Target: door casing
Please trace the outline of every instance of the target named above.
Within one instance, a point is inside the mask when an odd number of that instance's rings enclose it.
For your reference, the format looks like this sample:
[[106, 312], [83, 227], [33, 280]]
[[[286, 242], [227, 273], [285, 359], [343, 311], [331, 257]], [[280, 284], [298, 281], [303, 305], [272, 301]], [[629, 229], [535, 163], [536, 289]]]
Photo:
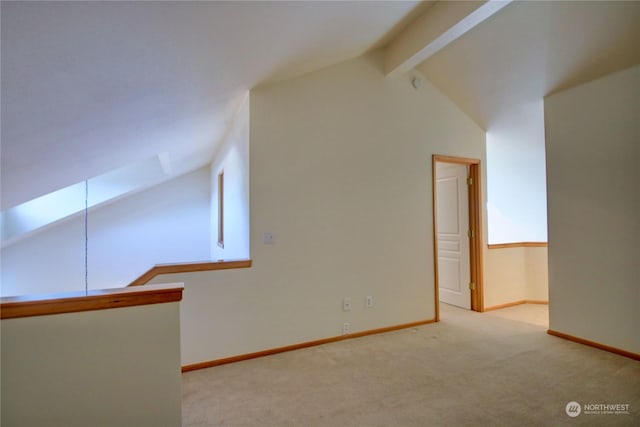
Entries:
[[469, 227], [473, 234], [470, 238], [470, 272], [471, 282], [475, 284], [471, 292], [471, 310], [484, 312], [483, 283], [483, 251], [482, 210], [480, 160], [475, 159], [442, 155], [432, 155], [432, 188], [434, 263], [435, 320], [440, 321], [439, 298], [438, 251], [437, 226], [437, 197], [436, 162], [462, 164], [468, 166], [471, 183], [468, 187], [469, 205]]

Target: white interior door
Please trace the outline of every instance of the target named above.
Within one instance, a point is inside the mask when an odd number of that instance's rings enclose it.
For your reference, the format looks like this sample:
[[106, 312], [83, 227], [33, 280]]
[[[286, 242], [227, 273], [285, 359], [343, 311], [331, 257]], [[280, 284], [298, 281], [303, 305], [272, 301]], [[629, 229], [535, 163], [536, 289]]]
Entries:
[[471, 292], [469, 288], [470, 278], [470, 243], [468, 235], [469, 223], [469, 203], [467, 182], [468, 172], [468, 167], [465, 165], [436, 162], [437, 220], [439, 296], [440, 301], [468, 309], [471, 309]]

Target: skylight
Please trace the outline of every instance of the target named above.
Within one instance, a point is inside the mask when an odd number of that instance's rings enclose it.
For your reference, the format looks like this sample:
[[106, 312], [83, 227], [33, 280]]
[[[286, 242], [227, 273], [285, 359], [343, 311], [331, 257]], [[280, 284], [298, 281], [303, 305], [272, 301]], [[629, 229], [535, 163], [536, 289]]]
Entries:
[[[2, 245], [6, 246], [32, 233], [77, 214], [85, 209], [85, 185], [84, 181], [42, 196], [6, 210], [2, 212]], [[88, 204], [90, 208], [116, 199], [132, 192], [146, 188], [167, 179], [170, 172], [170, 166], [168, 154], [164, 153], [89, 179], [88, 184]]]

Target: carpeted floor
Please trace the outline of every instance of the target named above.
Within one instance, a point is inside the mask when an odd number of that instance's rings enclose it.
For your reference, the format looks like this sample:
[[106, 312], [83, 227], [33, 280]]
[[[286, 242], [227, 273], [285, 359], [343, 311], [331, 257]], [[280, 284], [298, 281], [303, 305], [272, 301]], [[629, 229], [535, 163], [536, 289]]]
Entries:
[[[499, 312], [476, 313], [441, 304], [441, 322], [420, 327], [344, 341], [183, 374], [183, 426], [190, 426], [562, 426], [566, 425], [613, 426], [640, 426], [640, 362], [547, 335], [545, 326], [540, 325], [546, 306], [523, 306], [510, 308], [507, 315]], [[629, 404], [629, 414], [588, 414], [586, 404]], [[584, 410], [575, 418], [567, 416], [565, 408], [570, 401], [579, 402]]]
[[[493, 316], [539, 326], [544, 328], [545, 330], [548, 329], [549, 323], [548, 317], [549, 313], [548, 305], [544, 304], [523, 304], [515, 306], [486, 312], [482, 316]], [[448, 314], [451, 316], [456, 314], [455, 307], [451, 307], [455, 310], [449, 310]], [[442, 304], [445, 308], [447, 310], [448, 305]]]

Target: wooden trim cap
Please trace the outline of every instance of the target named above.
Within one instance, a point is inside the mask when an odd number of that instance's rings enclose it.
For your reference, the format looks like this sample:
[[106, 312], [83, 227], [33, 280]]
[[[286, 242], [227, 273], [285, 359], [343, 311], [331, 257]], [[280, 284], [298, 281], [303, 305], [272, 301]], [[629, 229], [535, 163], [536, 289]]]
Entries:
[[82, 291], [45, 295], [5, 297], [0, 299], [0, 319], [6, 319], [88, 311], [134, 306], [181, 301], [184, 287], [182, 283], [150, 285], [142, 287], [130, 287], [110, 289]]
[[172, 264], [160, 264], [153, 267], [141, 276], [129, 284], [128, 286], [139, 286], [144, 285], [157, 276], [163, 274], [169, 274], [189, 272], [220, 270], [228, 269], [249, 268], [252, 264], [252, 260], [246, 259], [248, 260], [239, 260], [208, 262], [180, 263]]
[[487, 244], [488, 249], [500, 249], [504, 248], [525, 247], [548, 247], [548, 242], [514, 242], [512, 243]]

